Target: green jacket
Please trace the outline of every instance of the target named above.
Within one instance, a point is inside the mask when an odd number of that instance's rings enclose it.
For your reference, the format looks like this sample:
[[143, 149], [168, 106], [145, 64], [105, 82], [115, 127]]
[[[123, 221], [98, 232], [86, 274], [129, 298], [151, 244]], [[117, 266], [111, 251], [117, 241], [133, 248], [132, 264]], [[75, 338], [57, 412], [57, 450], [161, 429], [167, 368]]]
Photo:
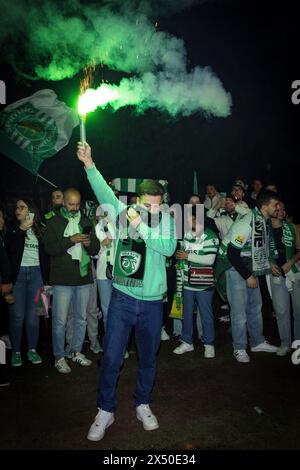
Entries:
[[[93, 277], [90, 265], [88, 276], [83, 277], [80, 276], [79, 262], [72, 259], [71, 255], [67, 253], [67, 250], [74, 245], [69, 237], [64, 237], [64, 232], [69, 222], [61, 215], [59, 214], [48, 220], [43, 240], [45, 250], [50, 256], [50, 285], [56, 285], [77, 286], [89, 284], [93, 283]], [[97, 255], [100, 249], [100, 245], [95, 233], [94, 227], [93, 226], [90, 235], [91, 242], [90, 246], [86, 249], [88, 255], [92, 256]], [[81, 227], [91, 226], [90, 220], [86, 217], [82, 215], [80, 222]]]
[[[167, 290], [166, 273], [166, 257], [171, 257], [176, 248], [177, 242], [174, 235], [174, 223], [169, 214], [163, 213], [161, 222], [162, 232], [159, 237], [151, 237], [151, 228], [141, 222], [137, 229], [145, 241], [146, 247], [145, 274], [144, 275], [143, 286], [139, 287], [133, 287], [125, 286], [113, 283], [114, 287], [126, 294], [137, 299], [151, 301], [162, 299], [164, 294]], [[100, 204], [109, 204], [111, 207], [111, 213], [113, 212], [117, 215], [126, 208], [126, 205], [119, 200], [111, 189], [95, 166], [86, 170], [88, 179], [95, 194]]]

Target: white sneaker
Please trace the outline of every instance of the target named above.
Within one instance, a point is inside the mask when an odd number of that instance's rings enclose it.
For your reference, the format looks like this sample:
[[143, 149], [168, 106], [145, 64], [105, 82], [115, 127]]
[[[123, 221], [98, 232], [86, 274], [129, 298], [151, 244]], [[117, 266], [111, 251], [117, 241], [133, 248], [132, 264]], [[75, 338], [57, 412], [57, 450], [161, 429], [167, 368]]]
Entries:
[[97, 341], [91, 342], [90, 346], [90, 350], [95, 354], [100, 354], [98, 353], [103, 352], [103, 350], [98, 340], [99, 339], [95, 340]]
[[213, 345], [208, 345], [204, 344], [204, 357], [207, 358], [214, 358], [215, 356], [215, 349]]
[[278, 348], [278, 347], [271, 345], [265, 340], [265, 341], [261, 343], [254, 347], [251, 347], [251, 351], [254, 352], [269, 352], [273, 353], [277, 352]]
[[55, 362], [55, 367], [58, 371], [59, 372], [63, 374], [67, 374], [71, 372], [71, 369], [67, 363], [64, 357], [57, 360]]
[[170, 339], [170, 337], [167, 333], [164, 326], [163, 328], [162, 326], [161, 335], [161, 341], [166, 341]]
[[250, 358], [246, 351], [247, 350], [234, 350], [233, 354], [238, 362], [244, 363], [248, 363], [250, 362]]
[[110, 412], [109, 412], [99, 409], [99, 411], [95, 418], [94, 422], [91, 426], [88, 433], [87, 438], [88, 440], [93, 441], [99, 441], [103, 438], [105, 434], [105, 430], [114, 422], [114, 414]]
[[152, 412], [149, 405], [147, 404], [142, 404], [137, 407], [136, 408], [136, 415], [138, 420], [142, 421], [144, 430], [149, 431], [154, 430], [159, 428], [159, 425], [156, 417]]
[[79, 364], [83, 366], [90, 366], [92, 363], [92, 361], [86, 358], [86, 356], [79, 352], [75, 353], [73, 353], [72, 361]]
[[288, 346], [281, 345], [277, 350], [276, 353], [278, 356], [284, 356], [289, 352], [291, 351], [291, 348]]
[[174, 352], [172, 353], [178, 354], [182, 354], [187, 352], [194, 351], [194, 346], [191, 344], [185, 343], [187, 342], [182, 341], [180, 345], [172, 351]]

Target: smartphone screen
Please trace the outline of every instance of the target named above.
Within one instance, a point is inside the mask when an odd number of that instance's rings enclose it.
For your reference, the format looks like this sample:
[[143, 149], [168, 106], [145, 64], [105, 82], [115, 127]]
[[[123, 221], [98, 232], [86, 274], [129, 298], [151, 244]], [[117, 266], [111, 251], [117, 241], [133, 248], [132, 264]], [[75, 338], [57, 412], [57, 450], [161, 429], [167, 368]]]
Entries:
[[27, 220], [32, 221], [33, 221], [35, 214], [31, 212], [29, 212], [29, 214], [27, 216]]

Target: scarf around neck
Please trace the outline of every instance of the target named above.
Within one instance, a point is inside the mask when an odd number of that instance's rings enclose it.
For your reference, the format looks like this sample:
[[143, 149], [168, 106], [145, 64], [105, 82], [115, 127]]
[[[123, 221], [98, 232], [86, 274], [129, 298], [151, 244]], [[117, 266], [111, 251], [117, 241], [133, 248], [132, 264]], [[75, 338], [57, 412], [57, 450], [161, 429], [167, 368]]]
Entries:
[[[282, 226], [283, 242], [285, 246], [286, 261], [289, 261], [293, 257], [295, 253], [296, 239], [296, 235], [295, 226], [284, 221], [283, 220]], [[274, 235], [273, 229], [271, 226], [270, 233], [270, 258], [275, 262], [278, 258], [279, 254]], [[298, 273], [297, 265], [293, 265], [291, 269], [294, 274]]]
[[[146, 245], [143, 239], [139, 235], [139, 234], [128, 222], [121, 228], [120, 219], [124, 213], [118, 215], [117, 223], [117, 227], [119, 231], [119, 238], [117, 243], [114, 266], [113, 273], [113, 280], [118, 284], [133, 287], [142, 287], [144, 277], [145, 263]], [[126, 213], [128, 209], [127, 206], [126, 209]]]
[[260, 276], [271, 273], [269, 258], [269, 239], [266, 221], [261, 212], [256, 206], [252, 212], [252, 272], [254, 276]]
[[[80, 272], [80, 276], [84, 277], [88, 275], [90, 263], [90, 258], [85, 249], [81, 243], [77, 243], [66, 251], [70, 254], [73, 260], [79, 261]], [[81, 216], [80, 210], [74, 215], [69, 212], [62, 206], [59, 213], [68, 221], [68, 225], [66, 227], [64, 231], [64, 237], [70, 237], [77, 233], [82, 233], [82, 228], [80, 224]]]

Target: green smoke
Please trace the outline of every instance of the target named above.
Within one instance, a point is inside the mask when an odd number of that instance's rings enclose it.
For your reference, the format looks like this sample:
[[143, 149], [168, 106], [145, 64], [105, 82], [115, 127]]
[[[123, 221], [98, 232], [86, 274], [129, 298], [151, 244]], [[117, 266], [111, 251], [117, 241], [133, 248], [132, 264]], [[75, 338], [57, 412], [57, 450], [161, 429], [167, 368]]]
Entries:
[[[164, 14], [171, 13], [200, 2], [196, 0], [175, 0], [137, 1], [106, 0], [100, 3], [87, 5], [79, 0], [55, 1], [35, 1], [15, 0], [11, 11], [0, 18], [0, 41], [9, 55], [7, 59], [20, 71], [28, 74], [30, 70], [34, 77], [46, 80], [60, 80], [73, 77], [90, 63], [103, 64], [111, 69], [134, 75], [129, 79], [125, 78], [120, 82], [119, 89], [121, 98], [111, 103], [114, 109], [129, 105], [135, 106], [140, 113], [151, 107], [166, 111], [174, 116], [179, 114], [186, 115], [200, 111], [208, 114], [225, 117], [230, 114], [231, 104], [231, 95], [225, 92], [221, 82], [208, 67], [197, 67], [191, 71], [187, 71], [186, 62], [186, 49], [182, 40], [158, 29], [153, 18], [160, 12]], [[4, 13], [7, 9], [7, 0], [0, 0], [0, 6]], [[24, 46], [24, 53], [20, 54], [20, 40]], [[24, 62], [20, 63], [19, 56], [24, 56]]]

